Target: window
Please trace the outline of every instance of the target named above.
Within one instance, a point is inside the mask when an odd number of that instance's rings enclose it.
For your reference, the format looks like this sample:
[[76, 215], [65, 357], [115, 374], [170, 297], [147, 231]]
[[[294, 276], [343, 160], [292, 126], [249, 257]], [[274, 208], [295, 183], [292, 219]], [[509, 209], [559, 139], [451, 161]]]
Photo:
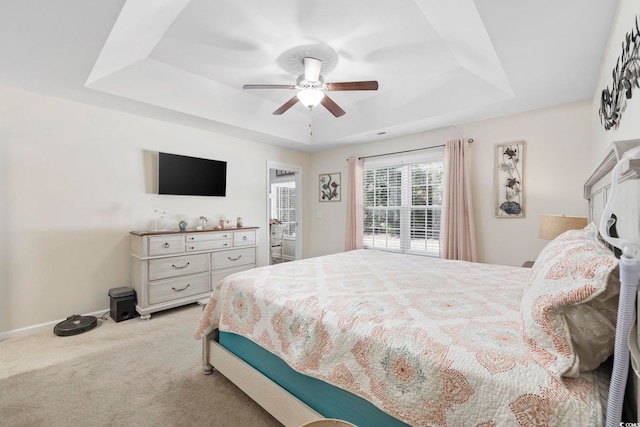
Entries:
[[410, 253], [421, 253], [435, 256], [439, 256], [439, 239], [443, 184], [443, 151], [434, 149], [426, 154], [408, 156], [365, 159], [363, 178], [364, 206], [364, 243], [365, 247], [391, 250]]
[[285, 225], [285, 236], [294, 236], [296, 232], [296, 227], [297, 223], [296, 218], [296, 198], [295, 193], [296, 189], [295, 185], [295, 181], [289, 181], [285, 182], [271, 183], [271, 218], [279, 220], [283, 224]]

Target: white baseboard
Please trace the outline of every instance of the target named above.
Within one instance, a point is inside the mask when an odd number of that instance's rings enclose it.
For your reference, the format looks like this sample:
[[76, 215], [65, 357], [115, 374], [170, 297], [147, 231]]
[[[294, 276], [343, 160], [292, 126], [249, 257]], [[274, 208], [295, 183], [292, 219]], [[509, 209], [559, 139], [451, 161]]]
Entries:
[[[51, 331], [53, 333], [54, 326], [62, 321], [66, 320], [66, 318], [53, 321], [30, 326], [13, 330], [6, 332], [0, 332], [0, 342], [9, 339], [21, 337], [47, 331]], [[107, 315], [110, 311], [109, 309], [106, 309], [95, 312], [86, 314], [83, 315], [99, 317], [106, 313]]]

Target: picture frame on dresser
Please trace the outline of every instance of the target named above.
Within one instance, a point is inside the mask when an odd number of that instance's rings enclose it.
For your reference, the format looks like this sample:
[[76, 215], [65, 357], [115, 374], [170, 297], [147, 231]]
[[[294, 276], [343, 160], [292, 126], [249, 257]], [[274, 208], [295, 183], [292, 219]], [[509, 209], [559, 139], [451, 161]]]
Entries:
[[131, 231], [131, 283], [137, 294], [136, 310], [143, 321], [150, 319], [152, 313], [196, 302], [201, 299], [209, 297], [213, 286], [228, 275], [256, 267], [257, 251], [257, 227], [244, 227], [231, 230], [150, 231]]

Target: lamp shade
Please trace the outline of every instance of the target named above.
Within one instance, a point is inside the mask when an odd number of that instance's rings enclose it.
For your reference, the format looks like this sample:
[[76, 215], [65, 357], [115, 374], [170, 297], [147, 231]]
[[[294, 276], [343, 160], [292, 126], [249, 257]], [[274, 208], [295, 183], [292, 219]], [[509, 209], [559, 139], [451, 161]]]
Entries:
[[578, 229], [582, 229], [587, 225], [588, 221], [587, 217], [582, 217], [559, 215], [543, 214], [541, 217], [539, 229], [539, 237], [548, 240], [552, 240], [567, 230]]
[[324, 96], [324, 92], [320, 90], [312, 88], [308, 88], [310, 89], [305, 89], [298, 92], [297, 96], [300, 102], [304, 105], [310, 108], [318, 105], [321, 101]]

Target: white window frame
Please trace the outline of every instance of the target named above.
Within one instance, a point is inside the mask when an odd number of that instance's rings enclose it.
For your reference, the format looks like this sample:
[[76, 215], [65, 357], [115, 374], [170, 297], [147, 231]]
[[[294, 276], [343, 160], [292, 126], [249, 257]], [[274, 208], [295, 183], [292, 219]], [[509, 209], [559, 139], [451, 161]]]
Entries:
[[[275, 218], [281, 221], [281, 224], [285, 225], [285, 237], [295, 237], [295, 232], [297, 224], [297, 220], [296, 215], [297, 211], [295, 202], [296, 202], [295, 190], [297, 192], [295, 180], [291, 180], [289, 181], [280, 181], [271, 183], [271, 191], [273, 195], [271, 199], [271, 208], [272, 216], [275, 212]], [[283, 188], [293, 189], [295, 194], [286, 196], [290, 206], [281, 206], [287, 203], [279, 190], [279, 189]], [[281, 219], [285, 217], [280, 213], [284, 211], [289, 211], [289, 222]]]
[[[267, 160], [265, 174], [265, 193], [266, 197], [265, 204], [265, 230], [267, 230], [263, 237], [266, 235], [267, 241], [269, 237], [269, 219], [271, 215], [271, 200], [272, 196], [270, 183], [279, 181], [274, 175], [274, 170], [287, 170], [295, 173], [294, 178], [298, 190], [296, 194], [297, 201], [296, 210], [297, 225], [295, 238], [291, 238], [294, 242], [295, 251], [294, 256], [295, 259], [302, 259], [302, 253], [304, 222], [302, 215], [302, 207], [304, 203], [304, 192], [302, 191], [304, 182], [302, 178], [303, 172], [302, 168], [298, 165], [283, 163], [271, 160]], [[270, 245], [262, 245], [264, 249], [263, 255], [266, 260], [270, 259]]]
[[[399, 206], [385, 206], [371, 207], [366, 205], [367, 201], [363, 201], [366, 219], [368, 215], [374, 215], [374, 212], [399, 211], [399, 237], [390, 237], [389, 231], [394, 229], [385, 224], [386, 230], [377, 236], [383, 237], [384, 243], [377, 245], [376, 234], [367, 234], [367, 222], [365, 218], [365, 248], [438, 257], [439, 253], [439, 237], [442, 208], [441, 204], [444, 175], [443, 171], [439, 182], [426, 182], [425, 186], [429, 188], [434, 186], [440, 190], [436, 192], [436, 199], [441, 203], [437, 204], [412, 206], [412, 192], [411, 171], [413, 165], [437, 163], [443, 169], [444, 150], [439, 147], [419, 153], [405, 153], [379, 157], [365, 158], [363, 175], [364, 191], [366, 200], [367, 185], [365, 177], [367, 171], [386, 168], [395, 168], [401, 170], [401, 178], [400, 182], [401, 194]], [[417, 249], [415, 243], [423, 240], [412, 238], [412, 231], [420, 233], [422, 229], [412, 230], [411, 218], [414, 211], [425, 209], [424, 240], [424, 249]], [[432, 220], [437, 220], [433, 227], [429, 227], [427, 219], [429, 211], [438, 213], [431, 215]]]

